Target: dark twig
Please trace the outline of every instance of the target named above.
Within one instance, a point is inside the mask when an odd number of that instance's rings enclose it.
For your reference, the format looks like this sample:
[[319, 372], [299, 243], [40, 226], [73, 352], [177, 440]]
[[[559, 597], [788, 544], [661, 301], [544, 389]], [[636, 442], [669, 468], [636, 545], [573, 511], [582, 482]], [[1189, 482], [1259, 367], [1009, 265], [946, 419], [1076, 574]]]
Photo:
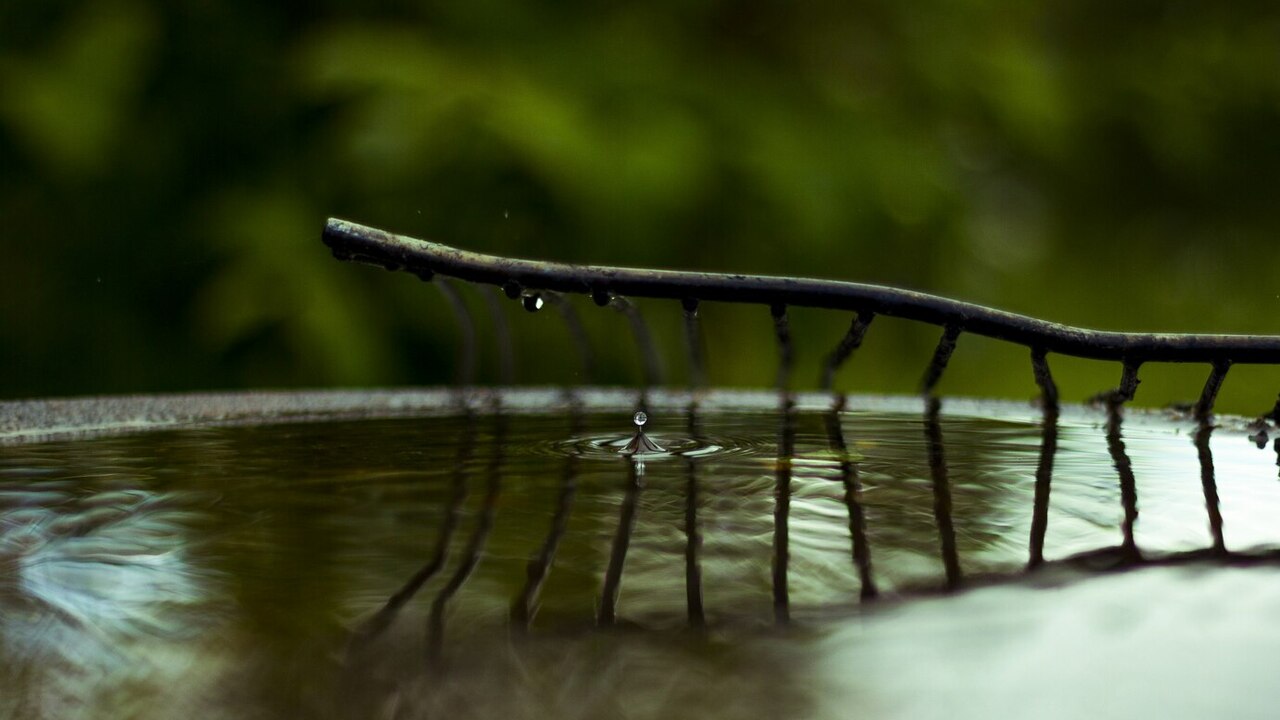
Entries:
[[1280, 364], [1280, 336], [1257, 336], [1105, 332], [1076, 328], [969, 303], [895, 288], [837, 281], [571, 265], [496, 257], [403, 236], [333, 218], [327, 224], [323, 237], [338, 259], [399, 268], [419, 275], [429, 272], [497, 286], [513, 283], [529, 288], [598, 296], [612, 293], [638, 297], [772, 304], [872, 312], [944, 326], [962, 326], [965, 332], [1009, 341], [1051, 352], [1090, 359], [1171, 362], [1211, 362], [1228, 359], [1235, 363]]

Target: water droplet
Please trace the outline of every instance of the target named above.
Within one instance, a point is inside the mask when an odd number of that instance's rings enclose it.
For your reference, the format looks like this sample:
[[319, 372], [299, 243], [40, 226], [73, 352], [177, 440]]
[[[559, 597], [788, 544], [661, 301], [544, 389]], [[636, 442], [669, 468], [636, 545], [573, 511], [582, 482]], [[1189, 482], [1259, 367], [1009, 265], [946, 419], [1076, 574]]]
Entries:
[[685, 311], [689, 313], [696, 314], [699, 306], [699, 299], [687, 297], [681, 300], [682, 306]]
[[504, 293], [508, 298], [513, 299], [520, 297], [522, 290], [521, 286], [516, 281], [509, 281], [502, 286], [502, 288]]
[[611, 297], [611, 293], [603, 289], [593, 289], [591, 294], [593, 302], [598, 306], [603, 307], [608, 306], [612, 298]]
[[433, 270], [426, 268], [415, 270], [415, 273], [420, 280], [424, 282], [431, 282], [435, 274]]
[[647, 423], [648, 417], [646, 413], [642, 411], [637, 411], [633, 417], [633, 422], [639, 427], [641, 427]]
[[533, 293], [523, 296], [522, 303], [525, 309], [529, 312], [536, 312], [542, 308], [544, 304], [544, 301], [540, 294]]
[[503, 217], [505, 218], [509, 218], [509, 210], [504, 210], [503, 213]]

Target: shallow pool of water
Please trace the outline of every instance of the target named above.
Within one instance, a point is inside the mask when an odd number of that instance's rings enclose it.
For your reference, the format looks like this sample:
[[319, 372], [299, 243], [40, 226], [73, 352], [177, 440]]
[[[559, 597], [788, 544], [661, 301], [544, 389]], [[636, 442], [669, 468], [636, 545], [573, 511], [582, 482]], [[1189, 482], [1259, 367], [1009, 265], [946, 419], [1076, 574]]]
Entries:
[[[309, 405], [311, 412], [188, 413], [93, 406], [31, 410], [0, 454], [0, 713], [17, 717], [848, 717], [896, 717], [1264, 714], [1280, 696], [1264, 673], [1280, 644], [1279, 481], [1274, 446], [1259, 446], [1237, 421], [1209, 431], [1164, 414], [1068, 409], [1050, 422], [1032, 405], [943, 401], [935, 413], [919, 400], [851, 397], [838, 412], [827, 395], [707, 394], [518, 392], [433, 395], [417, 404]], [[667, 451], [637, 463], [616, 452], [641, 404], [650, 413], [649, 431]]]

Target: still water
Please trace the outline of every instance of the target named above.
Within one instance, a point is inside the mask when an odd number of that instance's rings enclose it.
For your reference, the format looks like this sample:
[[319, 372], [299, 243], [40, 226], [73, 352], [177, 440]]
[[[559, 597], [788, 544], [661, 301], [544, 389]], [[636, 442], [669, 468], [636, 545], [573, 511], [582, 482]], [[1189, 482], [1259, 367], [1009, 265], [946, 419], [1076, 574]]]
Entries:
[[[1135, 411], [1111, 420], [1102, 411], [1068, 407], [1056, 420], [1031, 406], [943, 400], [935, 413], [919, 400], [851, 397], [838, 412], [828, 396], [715, 393], [694, 399], [678, 394], [514, 392], [388, 417], [213, 424], [0, 446], [0, 717], [437, 718], [496, 717], [637, 718], [1271, 716], [1280, 692], [1269, 669], [1280, 647], [1280, 482], [1274, 446], [1258, 447], [1238, 421], [1207, 431], [1188, 420]], [[649, 435], [667, 451], [638, 462], [619, 455], [640, 406], [649, 412]]]

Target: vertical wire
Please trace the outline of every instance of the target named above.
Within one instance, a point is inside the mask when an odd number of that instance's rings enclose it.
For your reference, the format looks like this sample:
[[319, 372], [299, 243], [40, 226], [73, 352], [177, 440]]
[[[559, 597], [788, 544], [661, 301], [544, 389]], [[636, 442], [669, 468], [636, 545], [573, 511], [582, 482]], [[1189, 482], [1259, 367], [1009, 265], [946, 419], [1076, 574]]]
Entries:
[[595, 379], [595, 360], [590, 341], [579, 315], [569, 298], [559, 293], [553, 292], [543, 292], [542, 296], [557, 309], [577, 350], [582, 374], [585, 382], [590, 383]]
[[787, 391], [793, 359], [793, 353], [787, 308], [786, 304], [774, 303], [770, 308], [779, 348], [779, 362], [775, 384], [776, 388], [781, 391]]
[[837, 371], [861, 345], [868, 329], [876, 314], [870, 311], [859, 311], [851, 322], [850, 328], [837, 346], [828, 357], [823, 369], [820, 381], [820, 386], [823, 391], [831, 391], [834, 385], [834, 378]]
[[626, 317], [631, 328], [637, 347], [641, 354], [645, 387], [660, 386], [663, 381], [663, 373], [661, 361], [648, 328], [638, 307], [625, 297], [615, 295], [610, 297], [609, 304]]
[[962, 330], [958, 325], [947, 324], [921, 381], [921, 392], [925, 395], [931, 395], [936, 385], [941, 378], [948, 364]]
[[689, 385], [693, 388], [701, 388], [706, 385], [705, 350], [700, 330], [699, 313], [699, 300], [692, 298], [688, 298], [682, 301], [682, 306], [685, 325], [685, 335], [689, 361]]
[[1194, 408], [1194, 416], [1198, 421], [1205, 422], [1210, 418], [1217, 396], [1227, 373], [1231, 366], [1231, 362], [1226, 360], [1213, 363], [1211, 372], [1207, 379], [1202, 391], [1201, 395]]
[[515, 375], [515, 351], [508, 319], [502, 302], [498, 295], [497, 289], [489, 285], [482, 285], [482, 295], [488, 308], [493, 325], [494, 335], [497, 346], [499, 358], [499, 380], [502, 385], [509, 386], [514, 383]]
[[435, 284], [448, 304], [458, 325], [462, 338], [461, 347], [459, 351], [455, 381], [460, 386], [474, 385], [477, 360], [477, 339], [474, 319], [453, 281], [442, 276]]

